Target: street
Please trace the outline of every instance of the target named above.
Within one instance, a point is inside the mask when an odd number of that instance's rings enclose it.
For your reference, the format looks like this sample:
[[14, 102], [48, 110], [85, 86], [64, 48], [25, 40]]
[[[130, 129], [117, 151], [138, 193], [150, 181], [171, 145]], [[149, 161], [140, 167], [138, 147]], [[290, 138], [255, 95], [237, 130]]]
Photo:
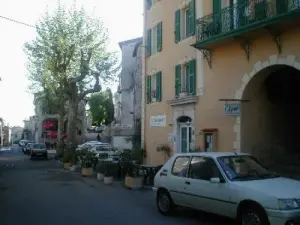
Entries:
[[221, 225], [232, 224], [232, 221], [207, 214], [184, 209], [179, 209], [175, 216], [171, 217], [166, 217], [159, 214], [156, 208], [154, 196], [150, 190], [144, 190], [136, 191], [124, 189], [118, 181], [111, 186], [107, 186], [93, 178], [83, 178], [77, 173], [72, 173], [67, 171], [63, 171], [58, 161], [54, 160], [36, 160], [30, 161], [18, 148], [14, 147], [10, 150], [0, 151], [0, 225], [65, 225], [69, 224], [74, 225], [94, 225], [103, 224], [118, 225], [122, 224], [141, 225], [151, 225], [155, 224], [162, 225]]

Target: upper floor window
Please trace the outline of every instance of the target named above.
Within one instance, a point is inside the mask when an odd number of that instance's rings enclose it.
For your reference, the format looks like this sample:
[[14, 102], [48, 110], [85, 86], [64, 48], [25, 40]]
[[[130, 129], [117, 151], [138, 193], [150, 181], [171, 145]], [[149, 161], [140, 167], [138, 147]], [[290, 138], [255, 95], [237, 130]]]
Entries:
[[147, 104], [154, 102], [158, 102], [162, 100], [162, 73], [160, 72], [155, 73], [157, 74], [147, 76], [146, 81], [146, 99]]
[[181, 64], [175, 66], [175, 96], [178, 97], [183, 97], [186, 95], [195, 95], [196, 93], [196, 60], [192, 60], [188, 62], [187, 63]]
[[194, 35], [195, 33], [195, 25], [196, 15], [195, 4], [195, 0], [190, 0], [190, 2], [183, 8], [179, 9], [175, 11], [175, 32], [174, 30], [175, 37], [175, 41], [176, 43], [186, 38]]
[[152, 28], [148, 29], [147, 32], [147, 56], [150, 56], [158, 52], [162, 51], [162, 22], [160, 22]]
[[161, 1], [162, 0], [146, 0], [147, 7], [148, 11], [152, 6], [153, 5]]

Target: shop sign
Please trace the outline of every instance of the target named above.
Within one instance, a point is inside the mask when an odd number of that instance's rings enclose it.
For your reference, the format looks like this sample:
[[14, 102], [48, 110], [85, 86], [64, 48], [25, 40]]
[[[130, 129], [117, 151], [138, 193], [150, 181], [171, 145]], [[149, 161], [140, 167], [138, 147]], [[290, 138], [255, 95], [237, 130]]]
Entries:
[[153, 127], [165, 127], [166, 125], [166, 115], [159, 115], [155, 116], [151, 116], [150, 119], [150, 126]]
[[228, 103], [227, 105], [227, 102], [224, 106], [224, 111], [226, 115], [233, 116], [239, 116], [240, 114], [240, 103]]

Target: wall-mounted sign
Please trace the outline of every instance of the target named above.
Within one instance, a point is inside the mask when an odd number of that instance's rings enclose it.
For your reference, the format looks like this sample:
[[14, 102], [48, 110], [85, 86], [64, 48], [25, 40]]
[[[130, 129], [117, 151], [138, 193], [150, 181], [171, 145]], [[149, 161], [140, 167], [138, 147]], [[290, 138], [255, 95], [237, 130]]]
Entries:
[[239, 116], [240, 114], [240, 103], [233, 103], [227, 104], [228, 103], [224, 104], [224, 111], [226, 115], [235, 116]]
[[176, 137], [173, 133], [169, 133], [168, 136], [168, 141], [171, 142], [175, 142], [176, 141]]
[[150, 119], [150, 126], [153, 127], [164, 127], [166, 126], [167, 118], [166, 120], [166, 115], [159, 115], [155, 116], [151, 116]]

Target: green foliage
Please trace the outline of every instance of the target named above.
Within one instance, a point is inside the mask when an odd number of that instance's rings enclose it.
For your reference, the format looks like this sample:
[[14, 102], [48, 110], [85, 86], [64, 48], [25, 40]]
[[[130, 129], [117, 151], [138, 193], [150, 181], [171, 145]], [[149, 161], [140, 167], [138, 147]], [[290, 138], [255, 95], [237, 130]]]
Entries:
[[97, 159], [96, 154], [87, 150], [77, 150], [76, 152], [76, 156], [78, 161], [82, 168], [90, 168], [96, 166], [98, 162], [98, 157]]
[[108, 162], [105, 165], [105, 176], [108, 177], [116, 176], [118, 169], [118, 165], [116, 163]]
[[112, 93], [110, 89], [105, 90], [107, 91], [103, 91], [99, 93], [95, 93], [91, 95], [88, 102], [89, 108], [89, 112], [91, 116], [93, 123], [95, 123], [98, 125], [105, 123], [103, 124], [110, 124], [114, 119], [114, 108], [112, 96]]
[[96, 171], [97, 173], [101, 173], [104, 174], [106, 169], [106, 163], [108, 162], [103, 161], [99, 161], [96, 167]]

